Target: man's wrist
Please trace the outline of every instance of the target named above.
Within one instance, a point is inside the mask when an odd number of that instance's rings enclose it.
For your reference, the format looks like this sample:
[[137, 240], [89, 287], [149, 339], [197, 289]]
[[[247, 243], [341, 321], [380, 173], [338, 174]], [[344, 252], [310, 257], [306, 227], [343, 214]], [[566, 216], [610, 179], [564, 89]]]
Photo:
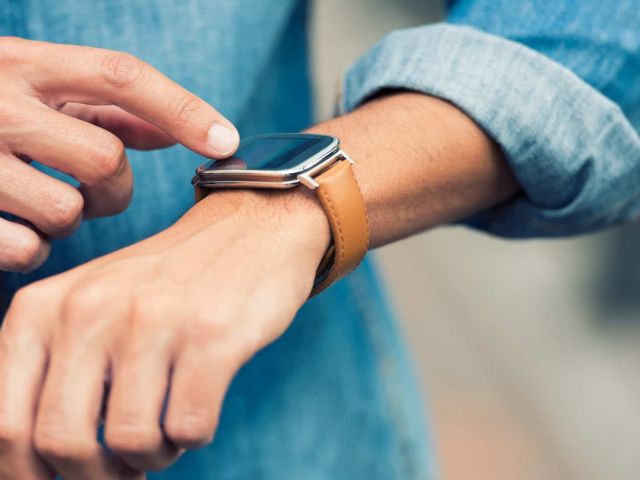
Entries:
[[311, 263], [318, 264], [331, 242], [331, 233], [327, 217], [314, 193], [306, 188], [301, 186], [296, 188], [280, 190], [260, 189], [213, 189], [178, 221], [174, 228], [184, 231], [209, 230], [212, 235], [218, 234], [215, 226], [221, 219], [233, 216], [236, 222], [246, 225], [247, 234], [250, 234], [252, 229], [269, 229], [273, 231], [274, 240], [289, 245], [293, 244], [299, 246]]
[[[400, 92], [375, 99], [349, 114], [314, 126], [309, 132], [331, 135], [340, 139], [342, 146], [355, 161], [354, 170], [368, 213], [370, 247], [376, 247], [445, 222], [455, 221], [504, 201], [517, 191], [517, 185], [497, 145], [468, 117], [453, 105], [423, 94]], [[237, 224], [243, 233], [266, 228], [275, 240], [292, 249], [292, 257], [315, 270], [332, 241], [328, 217], [314, 193], [303, 187], [281, 190], [258, 190], [213, 189], [208, 197], [199, 202], [176, 226], [183, 228], [205, 228], [216, 233], [215, 223], [232, 214], [234, 229]]]

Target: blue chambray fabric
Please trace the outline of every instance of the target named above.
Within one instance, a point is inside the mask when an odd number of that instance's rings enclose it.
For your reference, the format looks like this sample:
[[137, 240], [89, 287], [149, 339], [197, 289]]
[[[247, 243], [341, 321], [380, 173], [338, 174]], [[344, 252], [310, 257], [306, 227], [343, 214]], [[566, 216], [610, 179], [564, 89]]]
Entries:
[[[384, 38], [345, 75], [343, 108], [351, 109], [383, 88], [408, 88], [446, 98], [468, 113], [501, 144], [526, 194], [470, 222], [500, 235], [517, 236], [574, 234], [635, 217], [638, 212], [638, 95], [638, 1], [463, 0], [450, 3], [448, 23], [399, 31]], [[215, 443], [185, 455], [167, 471], [151, 475], [157, 479], [432, 479], [435, 469], [411, 367], [373, 264], [367, 260], [356, 272], [304, 306], [285, 335], [242, 369], [228, 393]], [[272, 131], [298, 131], [312, 121], [306, 34], [307, 2], [300, 0], [136, 0], [0, 0], [0, 34], [123, 50], [139, 56], [212, 103], [239, 126], [242, 135]], [[180, 146], [157, 152], [129, 152], [137, 187], [131, 207], [123, 215], [86, 222], [72, 238], [54, 242], [52, 258], [32, 275], [1, 274], [2, 294], [5, 305], [17, 288], [36, 279], [49, 276], [153, 234], [174, 222], [193, 203], [189, 179], [200, 158]]]
[[402, 30], [389, 34], [360, 59], [345, 77], [343, 109], [349, 110], [382, 89], [393, 87], [416, 90], [446, 99], [467, 113], [501, 146], [524, 192], [522, 196], [470, 220], [470, 224], [501, 236], [520, 237], [574, 235], [637, 219], [640, 214], [640, 39], [640, 3], [636, 0], [617, 1], [499, 0], [462, 0], [451, 2], [447, 23]]

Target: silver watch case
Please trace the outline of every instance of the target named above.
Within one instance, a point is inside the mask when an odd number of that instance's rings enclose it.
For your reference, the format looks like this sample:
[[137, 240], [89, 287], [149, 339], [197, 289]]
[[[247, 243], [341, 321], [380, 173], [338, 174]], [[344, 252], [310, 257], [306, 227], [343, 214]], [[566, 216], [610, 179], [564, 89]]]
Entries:
[[[288, 169], [278, 170], [224, 169], [206, 168], [210, 163], [203, 164], [196, 169], [196, 173], [192, 181], [193, 185], [203, 188], [253, 188], [282, 189], [295, 187], [301, 184], [311, 189], [316, 189], [319, 185], [314, 178], [339, 161], [346, 161], [353, 162], [346, 153], [340, 150], [339, 140], [331, 136], [332, 140], [329, 145], [294, 167]], [[252, 137], [252, 139], [269, 138], [298, 138], [302, 137], [317, 138], [322, 136], [311, 134], [270, 134]]]

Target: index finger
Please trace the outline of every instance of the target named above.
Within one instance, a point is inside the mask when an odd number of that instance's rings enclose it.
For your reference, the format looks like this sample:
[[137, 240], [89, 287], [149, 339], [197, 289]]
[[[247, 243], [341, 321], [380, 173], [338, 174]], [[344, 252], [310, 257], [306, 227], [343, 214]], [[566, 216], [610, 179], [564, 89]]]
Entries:
[[116, 105], [160, 128], [185, 146], [203, 155], [216, 158], [223, 158], [232, 154], [238, 146], [239, 136], [233, 124], [205, 101], [168, 78], [150, 65], [132, 55], [126, 53], [81, 46], [61, 45], [37, 42], [33, 52], [33, 65], [37, 65], [39, 74], [32, 77], [32, 87], [42, 95], [58, 104], [73, 102], [101, 105], [108, 104]]

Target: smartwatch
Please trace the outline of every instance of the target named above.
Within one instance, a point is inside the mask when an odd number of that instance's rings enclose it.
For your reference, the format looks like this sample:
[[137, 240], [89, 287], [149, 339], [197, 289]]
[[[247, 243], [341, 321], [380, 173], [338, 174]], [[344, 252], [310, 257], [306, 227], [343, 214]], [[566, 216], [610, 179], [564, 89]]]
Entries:
[[334, 282], [350, 273], [362, 260], [368, 248], [369, 234], [367, 214], [363, 198], [352, 168], [354, 162], [340, 147], [338, 139], [331, 136], [311, 134], [270, 134], [250, 137], [242, 141], [235, 155], [226, 159], [209, 161], [198, 167], [192, 182], [196, 190], [196, 202], [205, 197], [210, 189], [226, 188], [265, 189], [308, 188], [315, 192], [328, 218], [332, 234], [332, 241], [317, 270], [311, 296], [318, 294]]

